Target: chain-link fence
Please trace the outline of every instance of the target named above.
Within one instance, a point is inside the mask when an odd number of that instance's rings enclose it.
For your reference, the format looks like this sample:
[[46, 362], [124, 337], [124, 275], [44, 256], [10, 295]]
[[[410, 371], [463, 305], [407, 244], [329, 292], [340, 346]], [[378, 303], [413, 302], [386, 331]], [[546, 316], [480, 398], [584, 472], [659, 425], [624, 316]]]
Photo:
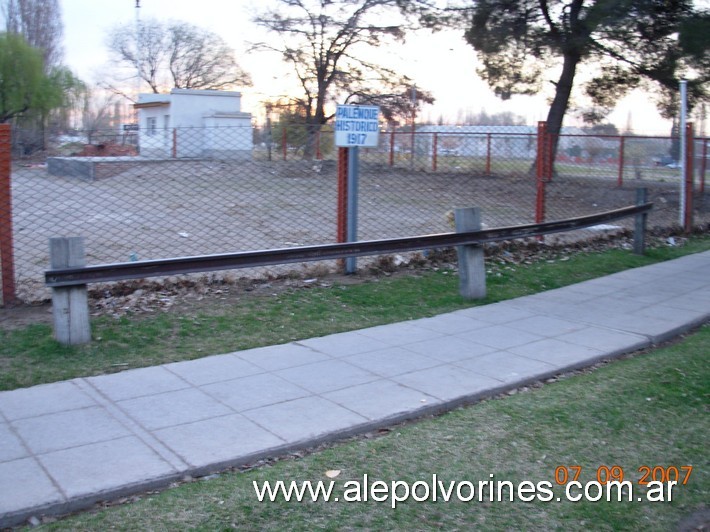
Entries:
[[[19, 299], [30, 301], [47, 297], [42, 274], [48, 268], [48, 238], [63, 236], [84, 236], [89, 264], [119, 262], [297, 246], [335, 242], [338, 234], [338, 149], [334, 146], [332, 127], [316, 131], [292, 124], [276, 124], [262, 127], [156, 128], [116, 132], [76, 132], [71, 135], [44, 136], [41, 150], [14, 142], [11, 176], [14, 267]], [[358, 239], [365, 240], [452, 231], [454, 207], [481, 206], [485, 226], [495, 227], [574, 217], [634, 204], [636, 187], [645, 186], [655, 206], [649, 225], [669, 227], [679, 224], [680, 172], [676, 159], [667, 159], [675, 140], [662, 138], [561, 135], [554, 168], [541, 189], [537, 166], [538, 141], [536, 128], [468, 126], [419, 126], [414, 130], [381, 131], [377, 148], [361, 149], [358, 218]], [[694, 142], [696, 176], [694, 202], [695, 224], [708, 224], [710, 217], [704, 189], [708, 141]], [[293, 265], [248, 272], [259, 277], [306, 267]], [[605, 226], [558, 238], [583, 238], [617, 229]], [[12, 138], [41, 140], [16, 130]]]

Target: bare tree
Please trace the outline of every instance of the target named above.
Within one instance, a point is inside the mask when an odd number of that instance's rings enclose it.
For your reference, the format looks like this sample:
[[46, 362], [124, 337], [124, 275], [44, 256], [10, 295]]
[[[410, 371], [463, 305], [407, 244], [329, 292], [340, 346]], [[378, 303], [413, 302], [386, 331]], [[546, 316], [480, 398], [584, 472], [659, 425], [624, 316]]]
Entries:
[[168, 86], [175, 88], [210, 89], [224, 89], [251, 84], [250, 76], [237, 64], [234, 52], [221, 37], [209, 31], [184, 22], [175, 22], [163, 23], [154, 19], [141, 22], [137, 27], [131, 24], [116, 27], [110, 32], [107, 44], [110, 51], [118, 62], [131, 69], [132, 75], [137, 75], [148, 84], [153, 92], [157, 93]]
[[54, 68], [61, 65], [63, 57], [62, 43], [63, 33], [63, 25], [58, 0], [2, 0], [2, 12], [5, 19], [7, 33], [22, 34], [29, 45], [42, 51], [45, 73], [49, 72]]
[[[252, 49], [278, 52], [285, 62], [290, 64], [299, 82], [302, 93], [292, 101], [301, 109], [312, 140], [323, 124], [327, 123], [334, 115], [327, 111], [328, 104], [353, 102], [382, 105], [385, 118], [412, 113], [411, 89], [413, 81], [394, 70], [371, 61], [374, 49], [388, 42], [403, 42], [407, 29], [413, 28], [412, 17], [430, 4], [423, 0], [402, 1], [398, 0], [279, 0], [274, 8], [265, 11], [254, 19], [257, 24], [280, 36], [281, 43], [256, 43]], [[429, 93], [417, 88], [416, 106], [434, 101]], [[308, 143], [304, 157], [312, 157], [314, 143]]]
[[81, 117], [82, 131], [86, 134], [88, 143], [92, 143], [92, 136], [98, 132], [105, 130], [115, 129], [117, 125], [115, 109], [119, 99], [117, 95], [101, 89], [101, 87], [85, 87], [81, 100]]
[[251, 84], [250, 76], [238, 64], [234, 57], [234, 51], [226, 45], [222, 38], [213, 33], [185, 23], [170, 25], [170, 48], [169, 67], [175, 88], [200, 88], [221, 89], [237, 85], [242, 86]]

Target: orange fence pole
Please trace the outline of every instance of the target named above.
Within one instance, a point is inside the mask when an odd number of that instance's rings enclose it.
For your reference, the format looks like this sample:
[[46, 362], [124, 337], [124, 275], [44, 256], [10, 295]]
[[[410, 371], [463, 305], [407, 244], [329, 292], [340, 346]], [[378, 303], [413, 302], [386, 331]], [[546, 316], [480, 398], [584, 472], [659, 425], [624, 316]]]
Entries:
[[705, 177], [707, 166], [707, 161], [708, 153], [707, 148], [708, 144], [708, 140], [706, 137], [703, 141], [702, 157], [700, 166], [699, 187], [699, 191], [702, 195], [704, 193], [705, 185]]
[[287, 159], [287, 131], [285, 125], [284, 126], [282, 130], [282, 144], [283, 160], [286, 161]]
[[686, 142], [685, 181], [685, 199], [684, 226], [684, 231], [689, 234], [692, 230], [693, 222], [693, 184], [694, 170], [693, 166], [694, 154], [694, 140], [693, 123], [686, 123]]
[[622, 188], [623, 185], [624, 162], [625, 154], [625, 137], [620, 135], [619, 156], [619, 161], [618, 174], [617, 185]]
[[16, 292], [14, 262], [14, 253], [11, 184], [11, 124], [0, 124], [0, 271], [2, 278], [2, 302], [4, 306], [12, 305], [16, 300]]
[[338, 177], [337, 198], [337, 242], [342, 243], [347, 242], [347, 208], [348, 162], [348, 148], [342, 147], [338, 147], [337, 173]]
[[545, 182], [547, 166], [548, 152], [547, 145], [548, 143], [547, 124], [543, 121], [538, 122], [537, 143], [536, 172], [537, 185], [536, 196], [536, 200], [535, 223], [542, 223], [545, 218]]

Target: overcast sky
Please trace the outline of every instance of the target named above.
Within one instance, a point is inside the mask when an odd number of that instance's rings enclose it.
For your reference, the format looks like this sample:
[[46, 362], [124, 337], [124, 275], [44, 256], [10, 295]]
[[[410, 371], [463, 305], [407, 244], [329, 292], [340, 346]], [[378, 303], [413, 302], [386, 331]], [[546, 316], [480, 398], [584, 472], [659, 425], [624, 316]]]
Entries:
[[[427, 32], [407, 40], [406, 45], [390, 47], [377, 53], [390, 65], [400, 65], [404, 73], [432, 92], [438, 101], [424, 110], [423, 117], [435, 120], [442, 114], [447, 121], [454, 121], [460, 110], [476, 112], [484, 109], [488, 112], [510, 111], [524, 117], [530, 125], [545, 118], [548, 106], [545, 95], [534, 97], [515, 97], [510, 101], [501, 103], [475, 74], [476, 62], [472, 48], [464, 42], [459, 32], [441, 32], [433, 35]], [[268, 35], [251, 22], [254, 6], [264, 5], [266, 0], [141, 0], [140, 17], [183, 20], [211, 30], [218, 34], [235, 49], [239, 63], [252, 75], [255, 87], [243, 89], [243, 110], [258, 115], [264, 100], [284, 93], [294, 86], [288, 66], [273, 55], [259, 53], [246, 54], [248, 43], [269, 39]], [[108, 63], [105, 36], [109, 28], [121, 23], [134, 23], [136, 18], [135, 0], [60, 0], [64, 25], [65, 63], [86, 82], [96, 81]], [[648, 95], [635, 94], [622, 102], [611, 118], [621, 128], [625, 128], [630, 111], [634, 130], [638, 133], [668, 133], [669, 125], [661, 119]]]

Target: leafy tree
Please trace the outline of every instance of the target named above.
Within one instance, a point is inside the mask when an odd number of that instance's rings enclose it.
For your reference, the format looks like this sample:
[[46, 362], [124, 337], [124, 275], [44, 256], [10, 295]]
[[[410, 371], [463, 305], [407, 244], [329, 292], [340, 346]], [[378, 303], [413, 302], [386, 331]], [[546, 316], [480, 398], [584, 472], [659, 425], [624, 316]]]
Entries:
[[7, 33], [22, 34], [29, 45], [42, 51], [42, 55], [45, 72], [49, 73], [50, 70], [61, 65], [63, 53], [62, 49], [63, 27], [58, 0], [2, 0], [0, 5], [5, 19]]
[[419, 10], [429, 5], [423, 0], [278, 0], [277, 5], [255, 18], [257, 24], [280, 36], [281, 44], [257, 43], [253, 49], [276, 52], [293, 68], [301, 88], [301, 95], [292, 99], [292, 103], [299, 108], [309, 133], [309, 140], [304, 151], [304, 157], [309, 158], [313, 156], [316, 133], [334, 116], [327, 106], [336, 102], [380, 105], [385, 119], [390, 120], [411, 116], [416, 107], [433, 102], [431, 94], [417, 87], [412, 99], [412, 80], [370, 60], [373, 49], [386, 43], [403, 42], [407, 28], [413, 27], [414, 22], [409, 22]]
[[[47, 143], [47, 126], [52, 125], [64, 128], [69, 121], [69, 109], [76, 90], [83, 84], [62, 63], [63, 53], [62, 49], [63, 27], [58, 0], [0, 0], [0, 8], [4, 17], [7, 34], [21, 39], [24, 44], [35, 51], [31, 54], [17, 41], [12, 43], [6, 42], [7, 46], [24, 48], [21, 54], [31, 56], [27, 62], [21, 61], [18, 69], [9, 73], [11, 77], [2, 79], [8, 80], [8, 87], [19, 80], [24, 80], [13, 88], [15, 102], [22, 99], [23, 103], [20, 107], [9, 106], [6, 100], [4, 121], [12, 118], [15, 124], [21, 128], [13, 137], [13, 143], [22, 135], [33, 140], [22, 142], [25, 151], [45, 147]], [[41, 77], [37, 79], [37, 52], [41, 65]]]
[[41, 51], [28, 45], [20, 35], [3, 33], [0, 36], [0, 122], [7, 122], [17, 116], [21, 115], [31, 109], [48, 103], [48, 96], [43, 94], [48, 81], [43, 72], [43, 64]]
[[52, 112], [57, 110], [67, 109], [75, 97], [76, 90], [81, 91], [84, 85], [68, 68], [61, 66], [53, 67], [43, 78], [35, 109], [39, 116], [41, 124], [46, 124]]
[[479, 72], [499, 96], [505, 99], [514, 94], [534, 94], [540, 91], [542, 77], [553, 63], [561, 62], [561, 71], [555, 85], [555, 94], [547, 116], [548, 128], [556, 140], [569, 105], [579, 66], [595, 63], [597, 75], [586, 84], [586, 92], [595, 105], [595, 111], [586, 117], [592, 122], [601, 120], [620, 97], [646, 82], [653, 82], [660, 91], [659, 106], [666, 116], [674, 115], [673, 95], [677, 90], [679, 78], [693, 70], [697, 76], [689, 85], [691, 104], [707, 95], [706, 83], [710, 74], [707, 68], [707, 47], [698, 46], [693, 35], [702, 34], [706, 40], [709, 31], [707, 14], [694, 9], [691, 0], [478, 0], [471, 9], [466, 39], [479, 54], [482, 64]]
[[279, 146], [282, 150], [284, 147], [282, 144], [284, 137], [286, 140], [286, 149], [291, 148], [299, 151], [305, 147], [307, 138], [305, 120], [302, 109], [289, 101], [280, 100], [267, 104], [269, 111], [278, 114], [278, 119], [271, 123], [271, 141], [274, 146]]
[[132, 24], [117, 26], [110, 32], [107, 43], [109, 50], [118, 63], [130, 69], [130, 77], [139, 72], [141, 80], [146, 82], [154, 93], [158, 93], [168, 85], [173, 88], [194, 89], [227, 89], [251, 84], [250, 76], [237, 64], [234, 51], [216, 34], [188, 23], [175, 21], [164, 23], [154, 19], [141, 22], [138, 26]]
[[0, 122], [12, 122], [23, 125], [23, 129], [15, 131], [12, 138], [14, 147], [21, 150], [21, 154], [29, 154], [34, 151], [47, 146], [47, 131], [45, 126], [51, 113], [67, 106], [67, 96], [78, 82], [67, 68], [54, 67], [48, 75], [44, 73], [42, 54], [41, 50], [29, 46], [21, 35], [4, 33], [0, 33]]

